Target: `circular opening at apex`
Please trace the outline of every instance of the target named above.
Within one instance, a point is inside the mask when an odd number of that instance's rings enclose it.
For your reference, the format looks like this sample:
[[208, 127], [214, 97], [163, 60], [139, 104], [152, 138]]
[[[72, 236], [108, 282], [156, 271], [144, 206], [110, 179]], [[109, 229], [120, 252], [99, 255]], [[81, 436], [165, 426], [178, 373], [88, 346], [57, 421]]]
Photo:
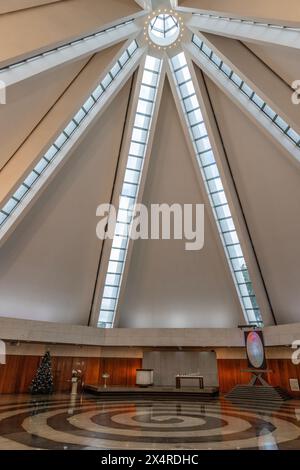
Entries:
[[167, 46], [173, 43], [178, 39], [180, 31], [179, 21], [175, 16], [168, 14], [161, 14], [156, 16], [150, 21], [149, 26], [149, 36], [152, 41], [156, 44], [160, 46]]

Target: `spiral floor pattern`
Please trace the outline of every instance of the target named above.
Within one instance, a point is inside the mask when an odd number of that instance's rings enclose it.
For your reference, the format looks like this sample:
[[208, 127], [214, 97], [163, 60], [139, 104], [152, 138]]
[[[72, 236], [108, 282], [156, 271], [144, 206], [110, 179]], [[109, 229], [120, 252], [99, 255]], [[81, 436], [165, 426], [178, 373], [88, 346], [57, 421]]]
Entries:
[[264, 403], [247, 402], [242, 405], [236, 405], [224, 400], [202, 402], [137, 400], [133, 401], [103, 401], [90, 396], [72, 399], [68, 396], [57, 395], [49, 398], [33, 398], [24, 396], [1, 396], [0, 401], [0, 449], [111, 449], [175, 450], [258, 449], [300, 449], [300, 401], [287, 402], [281, 406]]

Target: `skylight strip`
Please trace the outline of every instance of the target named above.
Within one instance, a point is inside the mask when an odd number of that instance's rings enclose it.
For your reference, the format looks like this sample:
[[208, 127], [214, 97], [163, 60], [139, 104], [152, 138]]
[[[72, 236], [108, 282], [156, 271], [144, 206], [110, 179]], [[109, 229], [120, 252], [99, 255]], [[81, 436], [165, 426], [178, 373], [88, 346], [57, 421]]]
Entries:
[[162, 60], [147, 55], [138, 99], [134, 123], [132, 131], [126, 168], [120, 196], [116, 227], [112, 244], [102, 297], [98, 322], [98, 328], [112, 328], [116, 312], [128, 249], [130, 230], [134, 214], [134, 208], [137, 201], [138, 194], [148, 142], [160, 78]]
[[[218, 167], [206, 128], [202, 113], [184, 53], [182, 52], [171, 59], [172, 69], [185, 118], [193, 144], [196, 156], [218, 227], [221, 238], [234, 281], [245, 317], [249, 323], [262, 323], [261, 313], [255, 295], [247, 266], [232, 216]], [[184, 69], [184, 82], [182, 82], [182, 73], [177, 71], [179, 67]]]
[[25, 65], [36, 60], [49, 56], [51, 54], [56, 53], [65, 49], [84, 42], [106, 34], [126, 26], [133, 23], [135, 19], [131, 19], [127, 21], [114, 26], [112, 26], [106, 29], [81, 38], [67, 43], [63, 45], [47, 51], [30, 57], [21, 61], [11, 64], [0, 69], [0, 74], [5, 71], [13, 69], [20, 66]]
[[92, 109], [101, 98], [119, 74], [128, 63], [138, 49], [138, 43], [134, 40], [124, 52], [116, 63], [107, 74], [99, 85], [95, 89], [90, 96], [56, 139], [52, 145], [39, 161], [34, 168], [26, 177], [23, 182], [4, 206], [0, 210], [0, 227], [4, 226], [14, 211], [25, 197], [29, 195], [30, 191], [43, 173], [48, 168], [58, 155], [61, 150], [64, 146], [79, 128]]
[[192, 13], [194, 17], [195, 16], [199, 16], [205, 18], [215, 19], [233, 22], [236, 23], [240, 23], [248, 25], [253, 25], [258, 26], [269, 27], [273, 29], [285, 30], [292, 31], [300, 32], [300, 28], [293, 27], [277, 24], [261, 22], [247, 19], [237, 18], [225, 16], [221, 16], [212, 14], [204, 13]]
[[300, 148], [300, 135], [281, 117], [242, 79], [232, 70], [230, 66], [223, 61], [204, 41], [194, 34], [192, 38], [192, 42], [202, 54], [204, 54], [218, 70], [224, 74], [235, 86], [242, 93], [269, 119], [284, 135], [288, 137], [291, 142], [298, 148]]

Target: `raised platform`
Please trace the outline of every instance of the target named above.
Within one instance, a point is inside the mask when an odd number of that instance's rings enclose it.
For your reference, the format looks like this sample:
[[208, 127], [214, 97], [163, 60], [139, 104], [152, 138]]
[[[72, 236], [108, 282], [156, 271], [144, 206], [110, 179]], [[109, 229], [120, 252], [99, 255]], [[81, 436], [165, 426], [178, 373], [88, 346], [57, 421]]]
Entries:
[[109, 387], [105, 388], [102, 386], [86, 384], [84, 388], [85, 392], [95, 395], [104, 399], [183, 399], [198, 400], [213, 399], [219, 397], [219, 389], [216, 387], [206, 387], [202, 389], [195, 387], [185, 387], [178, 389], [175, 387], [161, 387], [153, 386], [145, 388], [139, 387]]

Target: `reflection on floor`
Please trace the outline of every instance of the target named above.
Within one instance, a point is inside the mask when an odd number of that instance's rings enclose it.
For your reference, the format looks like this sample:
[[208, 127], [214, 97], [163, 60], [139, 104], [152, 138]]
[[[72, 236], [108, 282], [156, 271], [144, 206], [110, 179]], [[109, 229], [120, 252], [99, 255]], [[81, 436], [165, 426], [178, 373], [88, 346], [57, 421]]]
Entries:
[[0, 449], [147, 449], [151, 450], [192, 449], [196, 450], [215, 449], [300, 449], [300, 401], [290, 401], [283, 404], [273, 406], [267, 403], [232, 404], [224, 399], [204, 402], [135, 400], [125, 401], [105, 401], [89, 396], [70, 399], [70, 396], [56, 395], [50, 398], [21, 396], [0, 396]]

